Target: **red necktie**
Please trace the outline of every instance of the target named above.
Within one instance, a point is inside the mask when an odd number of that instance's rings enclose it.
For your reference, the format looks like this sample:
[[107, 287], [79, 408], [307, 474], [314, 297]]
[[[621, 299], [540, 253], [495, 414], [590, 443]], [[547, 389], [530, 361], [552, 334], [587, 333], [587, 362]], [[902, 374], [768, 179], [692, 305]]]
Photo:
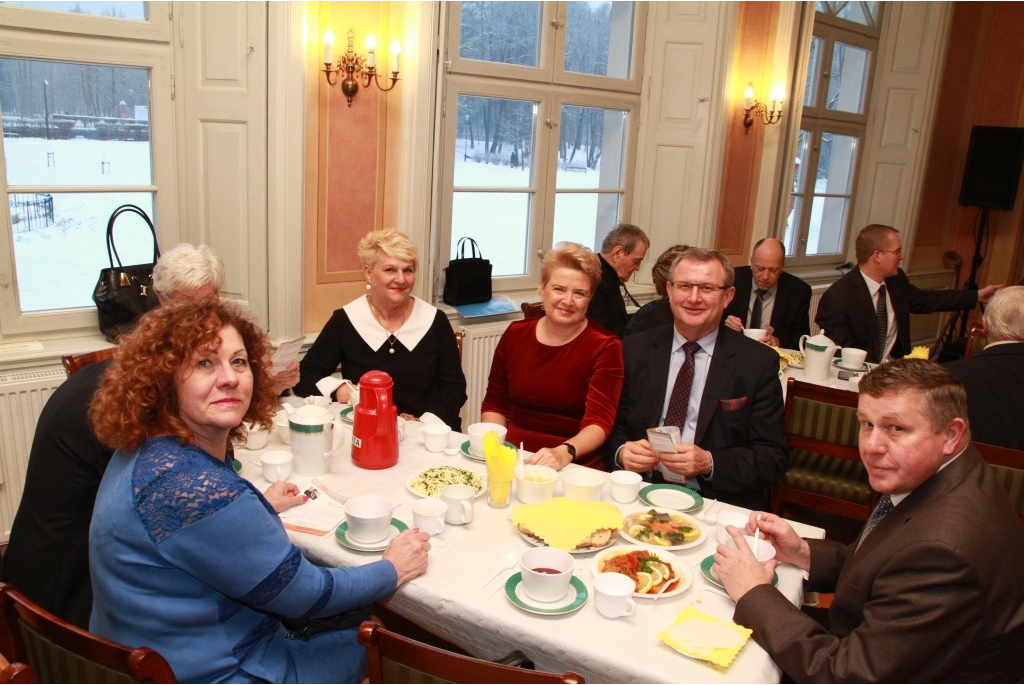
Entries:
[[685, 423], [687, 411], [695, 370], [695, 353], [701, 349], [699, 344], [691, 341], [684, 344], [683, 349], [686, 356], [684, 362], [677, 375], [673, 388], [665, 421], [665, 425], [674, 425], [679, 426], [681, 433]]

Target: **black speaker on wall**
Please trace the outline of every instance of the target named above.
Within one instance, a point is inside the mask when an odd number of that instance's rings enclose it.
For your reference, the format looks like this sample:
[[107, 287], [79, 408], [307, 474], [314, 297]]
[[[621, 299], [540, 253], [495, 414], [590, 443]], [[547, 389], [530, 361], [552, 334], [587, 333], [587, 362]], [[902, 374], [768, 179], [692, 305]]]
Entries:
[[1024, 159], [1024, 128], [1014, 127], [973, 126], [964, 172], [959, 201], [960, 205], [1005, 210], [1010, 210], [1014, 206]]

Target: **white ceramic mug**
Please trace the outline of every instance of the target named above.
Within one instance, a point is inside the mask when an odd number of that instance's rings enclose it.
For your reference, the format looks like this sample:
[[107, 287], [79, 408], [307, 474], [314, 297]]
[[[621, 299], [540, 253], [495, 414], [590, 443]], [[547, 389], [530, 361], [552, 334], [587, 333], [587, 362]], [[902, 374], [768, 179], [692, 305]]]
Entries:
[[273, 483], [285, 480], [289, 477], [292, 471], [292, 465], [293, 457], [290, 452], [282, 450], [268, 450], [260, 455], [260, 461], [262, 466], [264, 478], [269, 482]]
[[495, 432], [500, 442], [504, 442], [507, 432], [507, 428], [499, 424], [484, 422], [471, 424], [467, 429], [467, 433], [470, 439], [470, 444], [469, 451], [471, 455], [478, 457], [484, 457], [483, 446], [483, 436], [489, 431]]
[[599, 613], [607, 618], [616, 618], [633, 615], [635, 609], [635, 601], [631, 598], [637, 586], [632, 579], [623, 574], [610, 572], [597, 574], [593, 583], [595, 594], [595, 604]]
[[392, 513], [395, 507], [393, 503], [385, 497], [374, 495], [363, 495], [349, 499], [345, 504], [345, 512], [348, 523], [348, 530], [347, 537], [357, 543], [374, 543], [386, 539], [391, 531]]
[[612, 472], [609, 477], [611, 485], [611, 494], [613, 499], [618, 502], [627, 504], [636, 500], [642, 483], [642, 476], [638, 473], [631, 471], [622, 470]]
[[844, 347], [841, 351], [841, 364], [848, 369], [861, 369], [866, 361], [867, 352], [861, 349], [849, 347]]
[[764, 338], [767, 334], [767, 329], [763, 328], [744, 328], [743, 333], [745, 336], [754, 340], [759, 341]]
[[437, 453], [442, 451], [447, 447], [451, 430], [447, 425], [441, 424], [430, 423], [421, 426], [419, 434], [421, 440], [429, 452]]
[[445, 526], [445, 515], [449, 507], [442, 499], [428, 497], [415, 501], [412, 506], [414, 525], [422, 531], [432, 536], [443, 533]]
[[520, 558], [520, 566], [524, 592], [532, 599], [543, 602], [551, 602], [559, 600], [567, 594], [575, 565], [574, 558], [565, 551], [548, 547], [536, 547], [523, 552]]
[[476, 493], [475, 489], [470, 486], [461, 484], [447, 485], [441, 492], [441, 498], [447, 506], [447, 511], [445, 515], [445, 521], [450, 524], [459, 525], [470, 523], [473, 519], [473, 504]]

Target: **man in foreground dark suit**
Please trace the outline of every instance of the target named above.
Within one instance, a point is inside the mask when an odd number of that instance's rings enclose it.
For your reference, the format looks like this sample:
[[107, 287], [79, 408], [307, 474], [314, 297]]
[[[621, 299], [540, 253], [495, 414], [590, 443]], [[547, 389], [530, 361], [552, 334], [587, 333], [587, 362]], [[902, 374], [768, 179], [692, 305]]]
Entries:
[[1000, 285], [991, 285], [979, 290], [946, 290], [924, 291], [913, 286], [899, 265], [903, 258], [900, 234], [891, 227], [874, 224], [864, 228], [855, 240], [858, 266], [833, 284], [822, 296], [814, 320], [836, 345], [867, 350], [867, 362], [876, 363], [888, 358], [898, 358], [910, 353], [910, 315], [972, 308], [979, 302], [986, 304]]
[[637, 225], [621, 223], [614, 227], [604, 239], [599, 257], [602, 271], [601, 279], [588, 307], [587, 314], [588, 319], [597, 323], [616, 335], [622, 337], [628, 318], [624, 300], [620, 289], [623, 283], [639, 270], [650, 244], [649, 238]]
[[[801, 279], [783, 271], [785, 254], [785, 247], [777, 238], [764, 238], [756, 243], [750, 257], [750, 266], [735, 268], [735, 295], [725, 312], [725, 324], [734, 330], [742, 332], [744, 328], [765, 328], [768, 332], [761, 342], [779, 347], [797, 349], [801, 335], [810, 335], [810, 318], [809, 311], [812, 292], [810, 286]], [[757, 300], [762, 303], [758, 309]]]
[[984, 312], [985, 333], [988, 343], [983, 352], [969, 359], [948, 362], [946, 366], [965, 384], [973, 440], [1020, 450], [1024, 450], [1024, 430], [1021, 426], [1021, 409], [1024, 405], [1024, 286], [1011, 286], [997, 291]]
[[[778, 355], [771, 349], [732, 330], [721, 323], [723, 311], [733, 295], [733, 270], [727, 258], [717, 251], [690, 247], [677, 257], [667, 285], [674, 321], [624, 338], [625, 378], [614, 429], [603, 451], [609, 471], [618, 468], [649, 474], [654, 481], [676, 482], [700, 489], [705, 495], [746, 507], [764, 507], [766, 489], [781, 480], [788, 462]], [[681, 439], [674, 453], [655, 453], [646, 437], [648, 427], [679, 425]], [[692, 380], [688, 389], [678, 381], [688, 375]]]
[[[852, 544], [800, 539], [789, 525], [770, 513], [752, 514], [746, 528], [757, 526], [777, 551], [776, 561], [757, 563], [739, 530], [728, 528], [738, 549], [718, 546], [713, 569], [736, 602], [734, 621], [753, 630], [753, 637], [794, 682], [1019, 682], [1024, 674], [1024, 585], [1019, 580], [1024, 561], [1024, 530], [994, 472], [969, 443], [971, 437], [964, 386], [947, 369], [923, 359], [900, 359], [886, 363], [864, 376], [859, 385], [860, 451], [872, 487], [883, 495], [858, 540]], [[789, 563], [810, 573], [806, 589], [836, 593], [823, 623], [794, 606], [770, 584], [777, 562]]]

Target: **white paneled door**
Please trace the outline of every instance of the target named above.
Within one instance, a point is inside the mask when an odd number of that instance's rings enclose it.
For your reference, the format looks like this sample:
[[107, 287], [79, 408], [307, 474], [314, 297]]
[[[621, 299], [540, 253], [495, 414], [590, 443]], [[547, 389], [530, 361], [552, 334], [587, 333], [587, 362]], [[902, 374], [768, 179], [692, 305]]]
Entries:
[[174, 4], [175, 39], [179, 48], [176, 62], [175, 95], [179, 121], [179, 159], [184, 161], [178, 172], [183, 201], [181, 235], [183, 241], [209, 244], [225, 262], [226, 278], [222, 295], [245, 305], [264, 327], [268, 326], [267, 249], [267, 61], [268, 47], [267, 2], [189, 2]]

